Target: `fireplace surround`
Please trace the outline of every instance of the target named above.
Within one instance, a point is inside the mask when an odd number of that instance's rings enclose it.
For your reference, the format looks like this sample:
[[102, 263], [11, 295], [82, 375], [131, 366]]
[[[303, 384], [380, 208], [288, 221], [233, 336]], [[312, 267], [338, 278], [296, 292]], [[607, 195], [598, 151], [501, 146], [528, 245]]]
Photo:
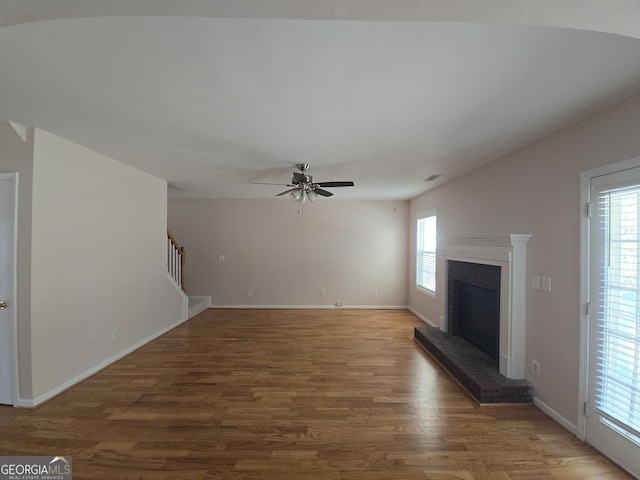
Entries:
[[[446, 267], [450, 262], [461, 262], [499, 267], [500, 277], [498, 298], [499, 302], [498, 366], [501, 374], [508, 379], [525, 379], [525, 338], [526, 316], [526, 246], [532, 235], [528, 234], [508, 234], [510, 235], [483, 237], [442, 237], [438, 239], [438, 248], [445, 253], [440, 259], [445, 263], [438, 268]], [[441, 330], [447, 333], [453, 320], [450, 313], [449, 306], [452, 286], [446, 280], [445, 285], [447, 291], [442, 297], [441, 312], [445, 312], [441, 320]], [[439, 271], [448, 271], [447, 267]]]

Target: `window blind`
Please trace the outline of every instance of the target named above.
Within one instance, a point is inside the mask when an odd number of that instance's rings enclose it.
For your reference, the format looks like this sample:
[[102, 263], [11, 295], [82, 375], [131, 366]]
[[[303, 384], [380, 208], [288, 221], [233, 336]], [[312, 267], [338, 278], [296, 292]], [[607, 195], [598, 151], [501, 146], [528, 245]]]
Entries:
[[640, 437], [640, 310], [639, 306], [640, 292], [639, 286], [640, 272], [640, 186], [630, 186], [625, 188], [601, 190], [597, 198], [598, 216], [603, 242], [603, 259], [598, 271], [601, 296], [597, 300], [598, 310], [597, 339], [596, 410], [607, 420], [635, 437]]
[[417, 286], [421, 287], [435, 294], [436, 286], [436, 215], [430, 216], [418, 219], [417, 223], [416, 278], [416, 282]]

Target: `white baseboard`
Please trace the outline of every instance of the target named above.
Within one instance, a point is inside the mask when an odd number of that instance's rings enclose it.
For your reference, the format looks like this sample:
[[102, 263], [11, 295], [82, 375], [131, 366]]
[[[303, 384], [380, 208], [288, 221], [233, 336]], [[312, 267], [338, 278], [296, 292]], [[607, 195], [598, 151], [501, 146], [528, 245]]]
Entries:
[[202, 312], [211, 307], [211, 296], [189, 296], [188, 319], [192, 318]]
[[168, 280], [178, 293], [180, 294], [182, 303], [181, 310], [181, 321], [185, 321], [190, 318], [189, 315], [189, 304], [187, 296], [180, 286], [171, 275], [167, 272], [166, 276]]
[[36, 407], [75, 385], [99, 372], [100, 371], [155, 339], [182, 324], [187, 319], [181, 319], [131, 346], [86, 371], [51, 390], [33, 399], [29, 399], [19, 398], [15, 406], [23, 408], [32, 408]]
[[438, 327], [438, 326], [422, 315], [411, 307], [407, 307], [408, 310], [417, 317], [421, 320], [427, 324], [432, 327]]
[[577, 435], [577, 426], [573, 423], [561, 415], [553, 409], [548, 405], [537, 398], [535, 396], [533, 399], [533, 404], [544, 413], [555, 421], [561, 426], [567, 430], [574, 435]]
[[398, 310], [407, 310], [408, 306], [395, 306], [373, 305], [345, 305], [341, 306], [329, 305], [219, 305], [211, 304], [209, 308], [216, 309], [337, 309], [335, 310], [344, 309], [362, 309], [381, 310], [385, 309]]

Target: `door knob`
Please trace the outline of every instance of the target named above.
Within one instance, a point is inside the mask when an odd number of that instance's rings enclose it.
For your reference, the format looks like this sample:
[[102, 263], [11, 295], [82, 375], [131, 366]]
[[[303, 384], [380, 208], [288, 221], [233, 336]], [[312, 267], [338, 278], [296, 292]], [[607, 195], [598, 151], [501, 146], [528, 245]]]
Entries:
[[0, 301], [0, 309], [4, 309], [8, 307], [8, 303], [4, 301]]

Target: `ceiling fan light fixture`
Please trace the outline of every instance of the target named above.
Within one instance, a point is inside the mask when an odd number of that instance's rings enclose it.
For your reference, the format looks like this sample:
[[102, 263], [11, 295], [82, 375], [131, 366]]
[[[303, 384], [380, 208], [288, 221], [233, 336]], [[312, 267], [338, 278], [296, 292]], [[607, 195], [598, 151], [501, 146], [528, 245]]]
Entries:
[[299, 201], [301, 199], [302, 195], [300, 191], [298, 190], [293, 190], [289, 195], [290, 198], [295, 201]]
[[310, 190], [307, 194], [307, 196], [310, 202], [314, 202], [318, 197], [318, 195], [312, 190]]

